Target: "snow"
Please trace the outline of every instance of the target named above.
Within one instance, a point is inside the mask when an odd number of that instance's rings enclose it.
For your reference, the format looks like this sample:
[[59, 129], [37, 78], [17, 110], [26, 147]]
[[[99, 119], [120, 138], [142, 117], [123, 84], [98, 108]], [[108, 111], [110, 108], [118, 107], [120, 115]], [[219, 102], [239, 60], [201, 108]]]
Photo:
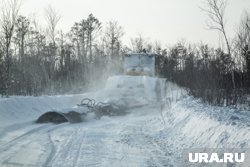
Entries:
[[144, 76], [113, 76], [108, 79], [104, 91], [105, 91], [104, 95], [107, 97], [111, 97], [111, 96], [115, 98], [133, 96], [134, 99], [144, 99], [145, 101], [149, 101], [152, 99], [156, 100], [156, 95], [155, 91], [157, 82], [159, 82], [160, 88], [162, 93], [164, 89], [164, 84], [165, 80], [152, 77]]
[[[129, 77], [125, 79], [120, 76], [110, 78], [105, 89], [100, 91], [90, 93], [75, 95], [31, 97], [13, 97], [0, 99], [0, 166], [61, 166], [147, 166], [183, 166], [182, 150], [193, 148], [240, 148], [245, 151], [249, 148], [250, 138], [250, 118], [249, 113], [238, 111], [224, 107], [216, 107], [205, 104], [198, 100], [188, 96], [185, 90], [172, 83], [168, 82], [166, 93], [165, 107], [159, 102], [155, 102], [154, 87], [154, 80], [150, 78], [138, 78], [134, 80]], [[126, 97], [132, 102], [146, 104], [143, 107], [131, 109], [129, 114], [124, 116], [108, 117], [103, 117], [99, 120], [95, 119], [90, 115], [86, 122], [74, 124], [65, 123], [57, 125], [51, 124], [35, 124], [33, 123], [41, 114], [51, 110], [65, 110], [67, 108], [76, 108], [76, 105], [85, 97], [96, 99], [98, 101], [117, 101]], [[146, 88], [151, 91], [151, 96], [141, 88], [129, 88], [130, 86], [117, 88], [117, 84], [131, 84], [131, 86], [141, 83], [142, 80]]]
[[18, 97], [4, 98], [0, 99], [0, 113], [1, 115], [0, 120], [1, 122], [0, 127], [3, 127], [7, 125], [19, 122], [31, 121], [32, 119], [36, 118], [43, 113], [52, 110], [58, 110], [63, 109], [69, 107], [76, 106], [85, 95], [83, 94], [81, 95], [76, 95], [56, 96], [52, 96], [30, 97], [21, 97], [23, 96]]

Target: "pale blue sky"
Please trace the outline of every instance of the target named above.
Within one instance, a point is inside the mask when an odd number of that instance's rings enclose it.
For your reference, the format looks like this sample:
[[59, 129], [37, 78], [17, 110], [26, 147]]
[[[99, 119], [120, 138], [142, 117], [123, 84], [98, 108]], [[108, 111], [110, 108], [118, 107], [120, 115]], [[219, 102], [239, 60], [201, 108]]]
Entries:
[[[201, 41], [217, 46], [219, 43], [219, 38], [216, 31], [210, 31], [206, 29], [206, 22], [207, 16], [198, 8], [203, 5], [204, 0], [23, 0], [22, 11], [21, 11], [24, 15], [28, 15], [32, 13], [36, 13], [37, 17], [40, 21], [41, 24], [44, 24], [44, 8], [50, 4], [63, 16], [58, 26], [59, 29], [63, 29], [66, 33], [74, 23], [88, 16], [88, 14], [93, 13], [100, 21], [104, 23], [110, 20], [117, 20], [120, 25], [124, 27], [126, 33], [123, 39], [126, 43], [133, 37], [141, 33], [143, 36], [152, 40], [160, 40], [163, 46], [167, 44], [172, 44], [183, 38], [190, 42], [197, 43]], [[226, 27], [230, 37], [233, 37], [243, 11], [246, 10], [250, 11], [250, 0], [229, 0], [229, 2], [226, 13], [226, 18], [227, 22]]]

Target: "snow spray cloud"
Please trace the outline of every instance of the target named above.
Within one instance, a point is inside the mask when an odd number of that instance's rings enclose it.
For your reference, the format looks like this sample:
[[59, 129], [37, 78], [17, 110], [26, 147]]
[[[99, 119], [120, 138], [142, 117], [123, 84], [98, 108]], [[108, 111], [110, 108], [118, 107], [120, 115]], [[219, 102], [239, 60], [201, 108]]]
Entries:
[[195, 148], [193, 149], [187, 149], [183, 151], [182, 157], [183, 165], [189, 167], [199, 167], [203, 166], [214, 167], [226, 167], [230, 166], [239, 167], [249, 167], [250, 165], [250, 150], [248, 149], [244, 149], [232, 148], [228, 149], [218, 148], [213, 149], [211, 148], [203, 148], [197, 149], [199, 148]]
[[100, 60], [99, 59], [99, 63], [96, 64], [90, 63], [86, 66], [88, 66], [87, 79], [88, 86], [87, 86], [89, 90], [98, 90], [103, 89], [108, 78], [111, 76], [123, 74], [123, 69], [122, 56], [119, 55], [118, 57], [116, 54], [116, 58], [111, 58], [110, 54], [105, 56], [99, 56]]

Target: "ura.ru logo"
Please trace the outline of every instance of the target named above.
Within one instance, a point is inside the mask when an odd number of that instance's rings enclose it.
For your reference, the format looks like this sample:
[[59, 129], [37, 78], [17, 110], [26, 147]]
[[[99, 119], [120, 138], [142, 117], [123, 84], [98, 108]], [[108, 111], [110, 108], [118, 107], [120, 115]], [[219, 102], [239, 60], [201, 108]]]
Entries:
[[212, 163], [216, 162], [217, 163], [240, 163], [244, 162], [245, 158], [245, 153], [225, 153], [221, 154], [215, 153], [207, 154], [209, 153], [189, 153], [189, 162], [194, 163]]

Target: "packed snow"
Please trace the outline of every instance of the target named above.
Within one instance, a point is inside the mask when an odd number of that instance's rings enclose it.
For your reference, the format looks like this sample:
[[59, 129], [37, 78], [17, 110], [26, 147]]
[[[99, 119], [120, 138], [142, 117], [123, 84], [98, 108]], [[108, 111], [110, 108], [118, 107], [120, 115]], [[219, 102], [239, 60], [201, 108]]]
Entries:
[[[163, 101], [157, 102], [156, 97], [149, 98], [148, 91], [144, 91], [146, 88], [150, 90], [153, 95], [154, 90], [153, 81], [149, 78], [142, 78], [137, 80], [138, 84], [145, 84], [144, 89], [140, 87], [131, 89], [129, 86], [123, 87], [123, 84], [128, 85], [137, 85], [128, 79], [122, 82], [119, 77], [110, 79], [105, 89], [95, 92], [76, 95], [29, 97], [13, 97], [0, 99], [0, 166], [18, 166], [64, 167], [73, 166], [143, 166], [185, 166], [183, 160], [182, 154], [185, 149], [194, 148], [239, 148], [245, 151], [249, 148], [250, 138], [250, 117], [247, 112], [239, 111], [225, 107], [219, 107], [211, 106], [189, 96], [185, 90], [169, 82], [167, 84], [166, 91], [166, 95]], [[80, 103], [81, 99], [86, 97], [105, 102], [112, 101], [117, 101], [126, 97], [131, 102], [143, 104], [140, 108], [134, 108], [129, 110], [129, 114], [122, 116], [109, 117], [105, 116], [99, 120], [94, 118], [91, 114], [85, 122], [74, 124], [67, 123], [57, 124], [34, 124], [35, 120], [42, 114], [50, 110], [65, 111], [69, 108], [77, 109], [76, 104]], [[220, 164], [220, 166], [227, 166], [227, 164]], [[146, 87], [151, 84], [152, 87]]]

